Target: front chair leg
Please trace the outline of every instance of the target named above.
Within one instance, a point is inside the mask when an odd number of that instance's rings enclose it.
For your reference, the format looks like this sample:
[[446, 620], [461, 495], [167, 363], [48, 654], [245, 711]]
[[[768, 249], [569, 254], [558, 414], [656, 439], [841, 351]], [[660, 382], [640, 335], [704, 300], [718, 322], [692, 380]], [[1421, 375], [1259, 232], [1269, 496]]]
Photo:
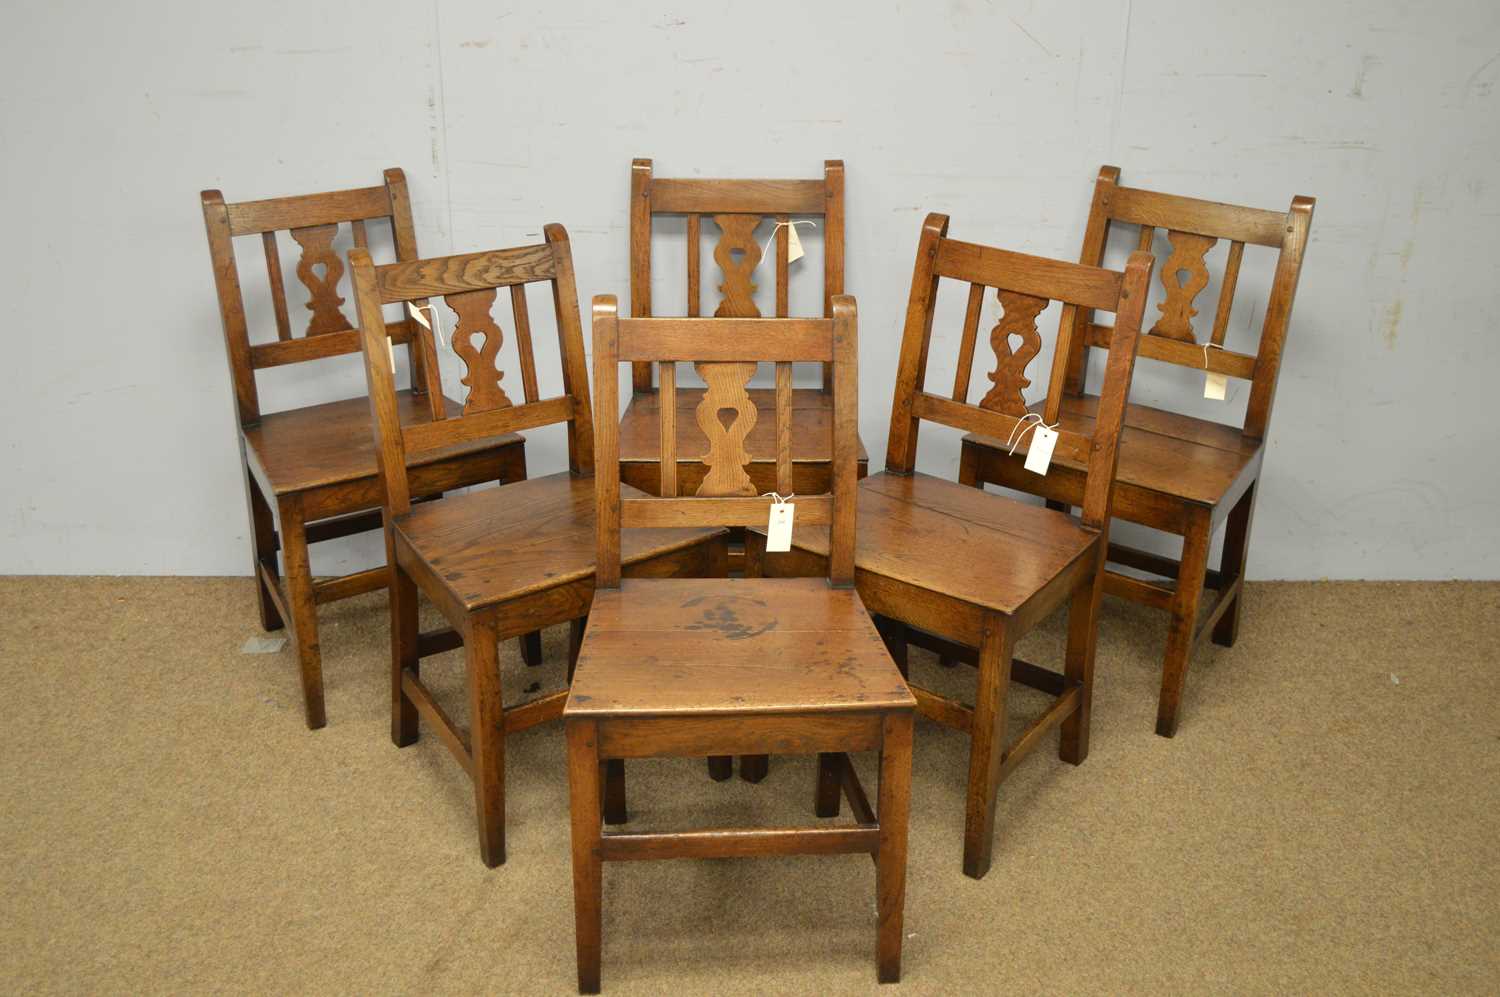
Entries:
[[1156, 731], [1159, 736], [1172, 737], [1176, 733], [1178, 718], [1204, 583], [1210, 544], [1210, 518], [1205, 510], [1193, 516], [1185, 533], [1176, 586], [1170, 609], [1171, 619], [1165, 653]]
[[505, 752], [503, 706], [498, 671], [498, 643], [496, 622], [493, 617], [471, 618], [466, 623], [463, 633], [470, 698], [471, 744], [474, 789], [481, 857], [486, 866], [493, 868], [505, 862], [505, 823], [504, 770]]
[[601, 807], [600, 763], [597, 750], [597, 725], [590, 721], [569, 721], [566, 728], [571, 811], [571, 839], [575, 916], [575, 935], [579, 993], [599, 993], [602, 925], [602, 869], [600, 853]]
[[397, 747], [409, 746], [418, 740], [418, 716], [416, 708], [403, 689], [403, 676], [408, 670], [414, 675], [419, 674], [420, 664], [418, 653], [418, 596], [416, 587], [410, 575], [401, 568], [388, 544], [388, 560], [391, 583], [390, 589], [392, 658], [391, 663], [391, 739]]
[[[1252, 483], [1230, 513], [1226, 526], [1220, 573], [1223, 586], [1239, 582], [1243, 585], [1248, 549], [1248, 538], [1252, 524], [1256, 485]], [[1243, 594], [1242, 587], [1214, 627], [1211, 637], [1215, 644], [1232, 648], [1237, 638]]]
[[1094, 572], [1075, 588], [1070, 601], [1068, 613], [1068, 628], [1064, 672], [1068, 684], [1079, 689], [1078, 707], [1062, 724], [1060, 742], [1060, 759], [1071, 764], [1081, 764], [1088, 755], [1095, 650], [1097, 641], [1098, 616], [1106, 570], [1107, 538], [1100, 536], [1099, 551]]
[[316, 603], [300, 496], [293, 495], [280, 501], [279, 509], [285, 571], [286, 593], [294, 648], [298, 657], [304, 700], [306, 723], [309, 729], [319, 729], [326, 725], [320, 646], [318, 635]]
[[964, 875], [977, 879], [983, 878], [991, 864], [996, 805], [1006, 730], [1006, 704], [1011, 668], [1013, 643], [1006, 620], [996, 616], [986, 620], [979, 652], [976, 703], [973, 715], [966, 801], [964, 857]]
[[878, 919], [877, 958], [878, 978], [881, 983], [896, 983], [900, 979], [908, 840], [913, 729], [913, 717], [909, 711], [884, 716], [877, 811], [879, 844], [876, 860], [876, 886]]

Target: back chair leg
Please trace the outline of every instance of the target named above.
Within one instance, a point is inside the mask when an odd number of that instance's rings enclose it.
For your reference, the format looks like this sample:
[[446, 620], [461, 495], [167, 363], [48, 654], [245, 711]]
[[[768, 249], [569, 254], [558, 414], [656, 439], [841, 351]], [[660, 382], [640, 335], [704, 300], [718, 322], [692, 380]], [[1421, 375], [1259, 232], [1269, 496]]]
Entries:
[[418, 651], [419, 622], [418, 617], [418, 594], [414, 581], [395, 561], [393, 556], [388, 555], [390, 576], [391, 626], [391, 739], [397, 747], [409, 746], [418, 740], [418, 716], [416, 708], [403, 689], [403, 674], [407, 669], [419, 674], [420, 662]]
[[1006, 705], [1013, 653], [1013, 644], [1006, 621], [997, 616], [987, 619], [979, 652], [976, 703], [973, 715], [965, 816], [964, 873], [977, 880], [987, 873], [991, 863], [997, 795], [1006, 734]]
[[625, 783], [625, 764], [623, 759], [610, 759], [601, 763], [603, 787], [603, 807], [604, 823], [612, 825], [621, 825], [627, 822]]
[[1060, 758], [1065, 762], [1076, 765], [1081, 764], [1088, 755], [1095, 648], [1097, 643], [1099, 610], [1106, 567], [1107, 544], [1102, 537], [1096, 570], [1076, 588], [1071, 597], [1068, 613], [1068, 629], [1064, 672], [1069, 685], [1078, 685], [1080, 696], [1078, 709], [1062, 723], [1060, 738]]
[[326, 718], [315, 597], [300, 497], [293, 496], [279, 502], [282, 550], [285, 566], [286, 593], [294, 646], [298, 657], [305, 705], [305, 719], [309, 729], [320, 729], [326, 725]]
[[279, 579], [275, 526], [271, 509], [255, 480], [244, 463], [242, 454], [242, 467], [251, 521], [252, 567], [262, 628], [267, 631], [282, 629], [286, 625], [276, 607], [261, 569], [265, 568], [273, 580]]
[[1170, 608], [1171, 620], [1166, 646], [1156, 731], [1159, 736], [1170, 737], [1175, 736], [1185, 679], [1193, 645], [1199, 607], [1204, 586], [1211, 536], [1210, 516], [1208, 510], [1197, 510], [1191, 516], [1185, 532], [1176, 585]]
[[582, 994], [597, 994], [600, 988], [602, 913], [601, 806], [600, 766], [597, 749], [597, 726], [589, 722], [569, 722], [566, 729], [571, 805], [571, 836], [578, 988]]
[[567, 674], [567, 681], [570, 686], [576, 667], [588, 619], [586, 615], [570, 621]]
[[876, 861], [876, 886], [878, 919], [877, 956], [878, 978], [881, 983], [894, 983], [900, 980], [910, 800], [910, 777], [912, 761], [913, 715], [908, 713], [888, 714], [884, 717], [878, 793], [879, 846]]
[[818, 757], [818, 770], [815, 794], [814, 809], [815, 815], [820, 818], [832, 818], [838, 816], [841, 808], [844, 767], [848, 763], [846, 754], [840, 753], [820, 753]]
[[470, 699], [470, 745], [481, 858], [486, 866], [493, 868], [505, 862], [504, 738], [503, 709], [498, 670], [498, 647], [496, 621], [491, 615], [467, 620], [463, 632]]
[[906, 625], [897, 620], [888, 617], [876, 616], [875, 621], [876, 627], [886, 646], [887, 650], [904, 679], [908, 677], [908, 639]]
[[[1251, 527], [1257, 484], [1253, 482], [1232, 510], [1227, 520], [1220, 570], [1223, 585], [1228, 586], [1243, 578], [1247, 558], [1248, 538]], [[1242, 588], [1220, 618], [1212, 633], [1212, 640], [1219, 645], [1231, 648], [1237, 639], [1243, 592]]]
[[521, 656], [524, 664], [530, 667], [535, 667], [542, 664], [542, 635], [540, 631], [533, 631], [519, 638]]

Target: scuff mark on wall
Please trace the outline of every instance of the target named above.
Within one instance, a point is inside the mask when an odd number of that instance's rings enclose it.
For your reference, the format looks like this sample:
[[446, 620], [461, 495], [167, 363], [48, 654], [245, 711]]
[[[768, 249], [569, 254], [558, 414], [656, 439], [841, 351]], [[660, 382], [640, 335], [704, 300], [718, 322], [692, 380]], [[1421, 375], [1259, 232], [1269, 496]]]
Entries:
[[1399, 296], [1393, 303], [1387, 306], [1384, 327], [1384, 339], [1387, 350], [1394, 350], [1397, 342], [1399, 327], [1404, 309], [1404, 301]]
[[1364, 87], [1370, 70], [1379, 65], [1381, 60], [1373, 55], [1365, 54], [1361, 59], [1360, 65], [1353, 84], [1348, 95], [1356, 99], [1364, 99]]

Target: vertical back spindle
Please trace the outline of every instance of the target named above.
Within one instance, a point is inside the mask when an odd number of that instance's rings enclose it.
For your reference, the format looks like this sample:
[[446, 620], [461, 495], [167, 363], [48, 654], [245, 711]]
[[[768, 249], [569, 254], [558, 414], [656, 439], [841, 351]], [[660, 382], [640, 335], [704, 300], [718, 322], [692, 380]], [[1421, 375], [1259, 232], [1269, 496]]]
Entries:
[[952, 399], [962, 404], [967, 402], [967, 396], [972, 374], [972, 367], [977, 338], [977, 333], [985, 286], [971, 282], [961, 341], [958, 353], [953, 394]]
[[539, 400], [539, 395], [531, 331], [524, 284], [515, 284], [510, 287], [513, 316], [514, 319], [525, 401], [529, 403]]
[[1222, 346], [1226, 334], [1244, 248], [1243, 241], [1233, 241], [1229, 250], [1219, 295], [1214, 323], [1211, 335], [1211, 342]]
[[792, 454], [792, 427], [793, 371], [791, 362], [776, 362], [775, 367], [776, 434], [776, 491], [784, 497], [793, 493]]
[[659, 494], [663, 497], [674, 497], [678, 495], [678, 471], [676, 440], [676, 373], [677, 365], [675, 361], [662, 361], [659, 365], [659, 386], [658, 395], [660, 438], [660, 483]]
[[365, 223], [362, 219], [357, 219], [351, 222], [352, 227], [353, 241], [355, 247], [364, 249], [368, 247], [367, 235]]
[[695, 213], [687, 216], [687, 316], [692, 317], [699, 317], [701, 304], [700, 277], [701, 253], [701, 216]]
[[777, 215], [776, 246], [776, 317], [789, 317], [789, 264], [790, 218], [787, 214]]
[[263, 234], [263, 242], [273, 305], [278, 332], [278, 338], [283, 341], [291, 339], [291, 332], [285, 294], [284, 283], [275, 231], [268, 231]]
[[1143, 225], [1140, 227], [1138, 251], [1142, 251], [1151, 252], [1154, 239], [1155, 227], [1148, 225]]

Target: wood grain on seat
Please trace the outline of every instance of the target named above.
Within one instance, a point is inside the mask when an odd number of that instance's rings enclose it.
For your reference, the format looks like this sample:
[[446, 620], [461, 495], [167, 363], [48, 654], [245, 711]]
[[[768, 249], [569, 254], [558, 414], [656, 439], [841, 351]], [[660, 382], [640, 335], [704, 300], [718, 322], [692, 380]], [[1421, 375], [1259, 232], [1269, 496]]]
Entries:
[[620, 589], [597, 591], [567, 710], [572, 714], [746, 713], [912, 708], [916, 705], [855, 590], [830, 588], [825, 579], [744, 579], [624, 579]]
[[[1117, 486], [1146, 489], [1199, 505], [1214, 506], [1229, 494], [1247, 471], [1253, 472], [1264, 443], [1246, 436], [1239, 428], [1132, 403], [1127, 405], [1120, 445]], [[1062, 428], [1090, 436], [1094, 432], [1098, 398], [1094, 395], [1068, 395], [1063, 398], [1060, 417]], [[1007, 449], [1001, 441], [977, 434], [968, 434], [963, 441], [999, 450]], [[1053, 463], [1082, 471], [1084, 465], [1057, 454]], [[1041, 415], [1046, 404], [1045, 399], [1030, 406], [1029, 410]], [[1028, 449], [1025, 441], [1015, 449], [1019, 455]]]
[[[459, 603], [470, 611], [593, 576], [595, 557], [594, 479], [564, 472], [444, 499], [442, 503], [415, 504], [410, 512], [396, 517], [393, 527], [405, 545], [417, 554]], [[631, 530], [622, 544], [622, 560], [626, 565], [700, 544], [724, 532], [716, 527]], [[638, 498], [643, 494], [623, 484], [621, 489]]]
[[[1013, 614], [1096, 544], [1099, 535], [1064, 513], [1016, 502], [1001, 502], [975, 489], [921, 473], [905, 477], [882, 472], [862, 480], [858, 492], [856, 569], [874, 573], [1005, 614]], [[827, 527], [807, 527], [794, 530], [793, 547], [822, 556], [828, 555]], [[955, 554], [963, 553], [963, 571], [955, 571]], [[972, 556], [990, 550], [997, 556]]]
[[[259, 423], [243, 430], [250, 456], [262, 470], [277, 496], [379, 475], [368, 398], [359, 397], [261, 416]], [[507, 434], [411, 455], [410, 465], [419, 466], [470, 453], [481, 453], [499, 446], [521, 442], [521, 435]], [[430, 421], [426, 398], [403, 389], [396, 394], [402, 424]], [[445, 397], [449, 417], [457, 417], [462, 405]]]

